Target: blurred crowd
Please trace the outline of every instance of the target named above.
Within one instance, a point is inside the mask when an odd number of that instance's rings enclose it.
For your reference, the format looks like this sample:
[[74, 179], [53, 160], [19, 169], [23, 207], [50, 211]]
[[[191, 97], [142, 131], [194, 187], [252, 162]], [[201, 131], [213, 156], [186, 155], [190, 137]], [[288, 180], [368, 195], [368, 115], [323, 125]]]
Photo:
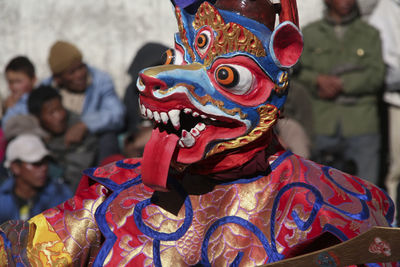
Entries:
[[35, 73], [35, 67], [27, 56], [17, 56], [11, 59], [4, 69], [9, 91], [8, 97], [4, 99], [0, 133], [0, 159], [2, 163], [0, 175], [0, 223], [12, 219], [27, 219], [70, 198], [78, 186], [83, 170], [94, 166], [101, 165], [128, 157], [140, 157], [151, 132], [152, 125], [140, 117], [136, 87], [138, 72], [142, 69], [150, 66], [161, 65], [162, 56], [168, 48], [160, 44], [149, 43], [139, 50], [128, 71], [132, 78], [132, 82], [128, 87], [122, 100], [117, 96], [111, 75], [87, 63], [80, 49], [73, 43], [59, 40], [52, 45], [48, 54], [48, 62], [52, 76], [38, 82]]
[[[0, 223], [10, 219], [27, 219], [70, 198], [77, 188], [84, 169], [129, 157], [140, 157], [153, 126], [140, 116], [136, 83], [139, 71], [144, 68], [162, 64], [162, 56], [168, 48], [158, 43], [146, 43], [137, 53], [128, 70], [131, 80], [122, 100], [117, 96], [111, 76], [90, 63], [75, 44], [60, 40], [53, 44], [48, 52], [48, 63], [52, 76], [38, 82], [35, 73], [35, 67], [27, 55], [13, 57], [4, 68], [9, 94], [2, 102], [2, 113], [0, 135]], [[392, 198], [396, 200], [400, 174], [400, 128], [400, 85], [400, 0], [373, 0], [365, 1], [347, 0], [322, 0], [326, 5], [323, 18], [302, 28], [305, 47], [300, 61], [291, 74], [291, 84], [286, 106], [275, 129], [285, 147], [300, 155], [353, 174], [386, 188]]]

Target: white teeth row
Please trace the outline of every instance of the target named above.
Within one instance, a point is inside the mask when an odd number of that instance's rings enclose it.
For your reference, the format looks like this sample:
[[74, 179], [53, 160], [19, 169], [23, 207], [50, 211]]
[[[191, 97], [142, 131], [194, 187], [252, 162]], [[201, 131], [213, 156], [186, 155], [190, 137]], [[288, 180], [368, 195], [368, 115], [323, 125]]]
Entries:
[[161, 121], [165, 124], [167, 124], [169, 120], [175, 128], [178, 129], [180, 128], [180, 124], [179, 120], [180, 110], [174, 109], [169, 111], [168, 113], [164, 112], [160, 112], [160, 113], [156, 111], [153, 112], [149, 109], [148, 109], [144, 107], [146, 106], [142, 105], [140, 107], [142, 116], [148, 119], [154, 119], [157, 123], [161, 123]]
[[[140, 105], [141, 113], [143, 117], [150, 119], [154, 119], [158, 123], [167, 124], [169, 120], [177, 131], [180, 129], [180, 110], [176, 109], [171, 110], [167, 112], [162, 112], [152, 111], [144, 106], [145, 105]], [[189, 148], [195, 145], [196, 139], [200, 134], [200, 132], [204, 131], [207, 126], [203, 123], [198, 123], [195, 127], [190, 130], [190, 132], [182, 129], [181, 138], [179, 141], [179, 146]], [[204, 119], [209, 118], [205, 115], [201, 115], [197, 112], [193, 112], [190, 108], [186, 108], [182, 111], [186, 114], [190, 114], [194, 117], [200, 117]], [[215, 120], [214, 118], [210, 118], [211, 120]]]
[[[182, 111], [186, 114], [192, 114], [193, 117], [198, 117], [199, 115], [202, 119], [206, 119], [209, 117], [203, 114], [200, 115], [198, 112], [194, 111], [193, 112], [190, 108], [186, 108]], [[210, 117], [211, 120], [214, 121], [217, 119]]]
[[190, 132], [186, 131], [187, 130], [182, 130], [182, 136], [178, 143], [179, 143], [179, 146], [185, 148], [189, 148], [194, 146], [196, 142], [196, 137], [200, 135], [200, 132], [205, 130], [206, 126], [204, 123], [198, 123], [195, 127], [190, 130]]

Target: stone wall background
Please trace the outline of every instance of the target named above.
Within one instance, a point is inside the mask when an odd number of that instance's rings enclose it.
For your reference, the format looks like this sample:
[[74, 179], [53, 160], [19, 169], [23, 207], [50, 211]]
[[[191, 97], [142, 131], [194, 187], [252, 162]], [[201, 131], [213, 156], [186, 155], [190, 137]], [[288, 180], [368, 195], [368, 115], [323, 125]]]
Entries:
[[[17, 55], [26, 55], [32, 60], [36, 68], [37, 75], [40, 80], [50, 75], [47, 63], [48, 50], [55, 41], [61, 39], [75, 43], [82, 50], [86, 62], [109, 72], [114, 79], [117, 91], [121, 98], [130, 79], [126, 72], [137, 50], [145, 43], [151, 41], [155, 41], [171, 47], [173, 43], [173, 35], [177, 30], [175, 19], [170, 1], [166, 0], [71, 0], [67, 1], [53, 0], [0, 0], [0, 95], [3, 99], [7, 95], [8, 91], [4, 77], [4, 67], [10, 59]], [[298, 0], [301, 26], [321, 17], [323, 5], [323, 0]]]

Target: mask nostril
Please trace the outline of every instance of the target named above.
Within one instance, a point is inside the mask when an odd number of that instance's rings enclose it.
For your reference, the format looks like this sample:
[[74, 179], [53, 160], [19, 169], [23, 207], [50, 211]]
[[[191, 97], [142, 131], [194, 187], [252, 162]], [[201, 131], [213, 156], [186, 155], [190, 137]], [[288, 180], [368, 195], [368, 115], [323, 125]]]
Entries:
[[143, 74], [139, 74], [138, 83], [143, 89], [143, 91], [146, 87], [146, 90], [153, 91], [161, 90], [165, 88], [167, 88], [167, 84], [163, 81], [159, 79], [158, 78]]
[[145, 86], [146, 85], [143, 79], [142, 78], [141, 76], [139, 79], [139, 85]]

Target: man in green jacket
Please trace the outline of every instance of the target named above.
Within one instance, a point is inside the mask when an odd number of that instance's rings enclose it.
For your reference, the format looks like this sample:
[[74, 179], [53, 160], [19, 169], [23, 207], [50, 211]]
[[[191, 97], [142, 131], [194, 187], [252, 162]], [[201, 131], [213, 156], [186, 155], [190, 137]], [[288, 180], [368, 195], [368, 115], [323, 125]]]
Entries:
[[356, 0], [325, 0], [327, 8], [324, 18], [307, 26], [303, 30], [305, 47], [301, 60], [301, 69], [298, 77], [307, 87], [310, 91], [312, 96], [315, 141], [314, 145], [317, 155], [335, 154], [341, 160], [347, 160], [355, 164], [354, 174], [369, 180], [374, 183], [378, 183], [378, 173], [380, 144], [379, 135], [379, 121], [377, 103], [377, 95], [383, 82], [384, 72], [384, 65], [381, 53], [381, 43], [378, 31], [364, 22], [360, 18]]

